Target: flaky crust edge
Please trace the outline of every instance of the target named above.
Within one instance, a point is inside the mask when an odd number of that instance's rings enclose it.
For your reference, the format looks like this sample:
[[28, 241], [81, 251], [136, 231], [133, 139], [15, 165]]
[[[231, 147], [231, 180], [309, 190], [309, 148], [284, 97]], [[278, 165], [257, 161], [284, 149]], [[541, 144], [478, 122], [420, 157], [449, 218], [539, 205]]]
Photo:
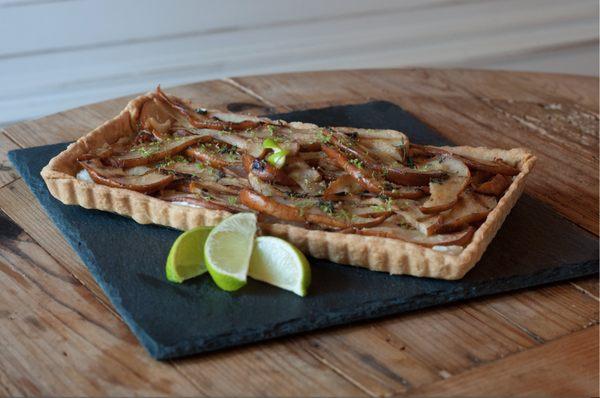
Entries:
[[[492, 160], [500, 158], [518, 167], [520, 172], [484, 222], [476, 231], [471, 242], [458, 255], [441, 252], [415, 244], [394, 239], [306, 229], [285, 224], [261, 224], [262, 233], [280, 237], [291, 242], [308, 255], [342, 264], [364, 267], [375, 271], [452, 280], [462, 278], [479, 260], [523, 191], [526, 177], [534, 165], [537, 158], [524, 148], [506, 150], [477, 147], [446, 147], [459, 154]], [[80, 180], [74, 177], [78, 170], [77, 158], [91, 149], [101, 146], [105, 143], [112, 144], [122, 136], [133, 131], [141, 104], [153, 97], [153, 92], [134, 98], [121, 113], [71, 144], [44, 167], [40, 173], [51, 194], [64, 204], [81, 206], [85, 208], [107, 211], [130, 217], [140, 224], [157, 224], [185, 230], [202, 225], [215, 225], [231, 213], [224, 211], [203, 209], [169, 203], [138, 192], [101, 185]]]

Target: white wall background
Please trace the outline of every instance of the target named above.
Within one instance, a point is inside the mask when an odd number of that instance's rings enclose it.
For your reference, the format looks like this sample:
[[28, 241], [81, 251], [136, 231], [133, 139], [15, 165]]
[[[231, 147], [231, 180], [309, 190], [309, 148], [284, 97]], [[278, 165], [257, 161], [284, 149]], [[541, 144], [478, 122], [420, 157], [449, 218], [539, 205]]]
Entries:
[[167, 86], [227, 76], [324, 69], [418, 66], [441, 66], [548, 71], [598, 76], [598, 0], [221, 0], [0, 0], [0, 124], [7, 124], [114, 97], [149, 90], [159, 83]]

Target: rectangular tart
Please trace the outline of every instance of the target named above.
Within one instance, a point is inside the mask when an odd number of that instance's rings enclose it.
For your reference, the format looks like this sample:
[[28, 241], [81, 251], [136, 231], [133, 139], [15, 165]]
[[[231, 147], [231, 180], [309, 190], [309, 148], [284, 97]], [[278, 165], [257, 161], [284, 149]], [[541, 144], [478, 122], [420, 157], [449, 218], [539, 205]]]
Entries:
[[71, 144], [44, 167], [41, 174], [51, 194], [63, 203], [111, 212], [130, 217], [140, 224], [157, 224], [184, 230], [203, 225], [214, 225], [234, 212], [251, 211], [258, 214], [261, 233], [286, 239], [308, 255], [342, 264], [364, 267], [374, 271], [444, 279], [460, 279], [477, 263], [523, 191], [525, 179], [537, 159], [530, 152], [521, 148], [507, 150], [465, 146], [435, 147], [411, 144], [406, 136], [398, 131], [319, 126], [296, 122], [290, 123], [193, 107], [183, 100], [165, 94], [160, 89], [133, 99], [121, 113]]

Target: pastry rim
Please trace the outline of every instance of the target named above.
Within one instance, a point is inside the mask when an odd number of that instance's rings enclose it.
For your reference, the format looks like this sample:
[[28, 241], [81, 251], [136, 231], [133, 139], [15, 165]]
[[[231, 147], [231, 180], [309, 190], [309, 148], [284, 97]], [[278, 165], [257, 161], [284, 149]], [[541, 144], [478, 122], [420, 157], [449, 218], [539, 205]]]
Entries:
[[[481, 226], [477, 228], [471, 242], [458, 254], [451, 254], [396, 239], [308, 229], [285, 224], [261, 224], [262, 233], [278, 236], [296, 245], [305, 253], [316, 258], [327, 259], [336, 263], [363, 267], [392, 274], [404, 274], [442, 279], [460, 279], [477, 263], [524, 189], [525, 180], [536, 161], [536, 157], [523, 147], [507, 150], [464, 146], [448, 147], [463, 155], [488, 159], [501, 158], [518, 167], [520, 171]], [[141, 104], [154, 97], [154, 93], [147, 93], [130, 101], [120, 114], [104, 123], [76, 141], [55, 157], [42, 169], [41, 175], [52, 195], [64, 204], [81, 206], [85, 208], [107, 211], [130, 217], [140, 224], [156, 224], [184, 230], [201, 225], [214, 225], [232, 213], [220, 210], [212, 210], [174, 204], [134, 191], [79, 180], [75, 176], [78, 169], [77, 157], [106, 143], [111, 144], [124, 134], [135, 130], [134, 123], [137, 118]]]

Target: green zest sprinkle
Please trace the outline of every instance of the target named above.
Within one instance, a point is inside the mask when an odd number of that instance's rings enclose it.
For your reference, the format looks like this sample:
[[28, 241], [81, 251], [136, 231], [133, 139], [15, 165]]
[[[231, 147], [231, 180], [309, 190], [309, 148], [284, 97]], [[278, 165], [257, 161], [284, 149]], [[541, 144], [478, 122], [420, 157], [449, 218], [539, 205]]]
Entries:
[[323, 128], [322, 128], [318, 130], [317, 135], [318, 140], [323, 143], [329, 143], [331, 140], [331, 135], [325, 133], [325, 129]]
[[267, 131], [268, 130], [270, 135], [273, 136], [275, 132], [276, 129], [275, 126], [271, 125], [268, 125], [267, 127]]
[[229, 196], [227, 199], [227, 200], [230, 205], [235, 205], [237, 202], [237, 197], [233, 196]]
[[350, 159], [349, 162], [358, 168], [361, 169], [364, 167], [362, 162], [360, 160], [356, 159]]
[[320, 199], [318, 203], [319, 209], [328, 214], [331, 215], [334, 213], [334, 203], [331, 201], [321, 200]]
[[296, 207], [303, 208], [311, 206], [313, 206], [316, 204], [314, 200], [312, 200], [306, 199], [308, 200], [304, 200], [296, 202], [295, 205]]
[[343, 208], [336, 213], [336, 217], [339, 218], [341, 218], [347, 221], [350, 221], [355, 217]]

